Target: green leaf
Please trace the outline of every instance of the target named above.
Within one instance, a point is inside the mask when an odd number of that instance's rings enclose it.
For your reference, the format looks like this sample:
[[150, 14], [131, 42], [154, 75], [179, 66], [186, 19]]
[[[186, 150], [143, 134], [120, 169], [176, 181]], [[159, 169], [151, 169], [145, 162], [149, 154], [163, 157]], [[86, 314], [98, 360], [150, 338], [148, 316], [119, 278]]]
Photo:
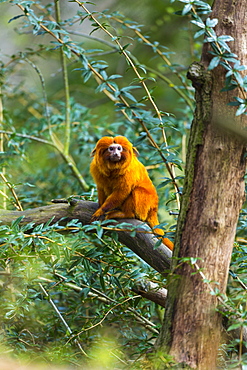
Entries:
[[210, 62], [209, 67], [208, 65], [208, 70], [212, 70], [218, 66], [221, 59], [219, 58], [221, 57], [214, 57]]
[[242, 114], [246, 112], [246, 105], [244, 104], [240, 104], [240, 105], [236, 112], [236, 116], [240, 116]]
[[237, 321], [239, 322], [236, 322], [228, 327], [227, 330], [228, 331], [234, 330], [240, 328], [244, 327], [244, 325], [241, 321]]
[[198, 18], [201, 20], [193, 20], [190, 22], [201, 28], [205, 29], [205, 25], [201, 19], [202, 18]]
[[121, 78], [124, 76], [117, 74], [114, 75], [112, 75], [108, 77], [108, 80], [111, 80]]
[[83, 73], [83, 80], [85, 83], [89, 80], [92, 75], [92, 71], [88, 69], [88, 70]]
[[214, 28], [218, 23], [218, 19], [216, 18], [213, 19], [207, 18], [206, 22], [206, 26], [209, 27]]
[[205, 34], [205, 29], [204, 29], [202, 30], [201, 30], [195, 33], [194, 37], [195, 39], [200, 37], [201, 36]]
[[122, 286], [118, 278], [116, 277], [118, 276], [114, 276], [113, 275], [112, 280], [115, 284], [121, 291], [122, 287]]
[[96, 230], [98, 238], [101, 239], [104, 231], [101, 224], [98, 224]]
[[18, 15], [10, 19], [9, 19], [8, 23], [10, 23], [15, 20], [20, 18], [21, 17], [25, 17], [25, 15], [23, 14], [19, 15]]
[[185, 6], [182, 11], [182, 14], [183, 16], [187, 14], [191, 11], [192, 7], [192, 4], [189, 4], [185, 5]]
[[190, 259], [190, 263], [193, 265], [197, 263], [198, 259], [199, 258], [195, 258], [191, 257]]
[[105, 277], [101, 274], [99, 275], [101, 287], [104, 292], [106, 289], [104, 278]]
[[21, 216], [19, 217], [15, 220], [13, 221], [11, 225], [13, 227], [11, 228], [15, 228], [18, 227], [20, 223], [24, 217], [25, 216]]

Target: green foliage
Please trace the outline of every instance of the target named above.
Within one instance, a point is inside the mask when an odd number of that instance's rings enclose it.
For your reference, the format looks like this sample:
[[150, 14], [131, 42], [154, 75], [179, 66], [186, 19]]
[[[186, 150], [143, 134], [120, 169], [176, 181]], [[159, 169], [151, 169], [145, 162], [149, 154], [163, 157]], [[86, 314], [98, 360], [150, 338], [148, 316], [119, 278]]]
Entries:
[[[168, 215], [168, 211], [177, 214], [182, 185], [187, 136], [194, 108], [193, 89], [187, 84], [186, 75], [187, 67], [200, 53], [203, 37], [212, 47], [212, 58], [209, 69], [222, 65], [226, 70], [225, 91], [239, 87], [246, 95], [246, 80], [241, 73], [244, 69], [228, 46], [229, 36], [217, 36], [214, 29], [218, 20], [208, 18], [211, 8], [207, 2], [196, 0], [144, 2], [142, 13], [131, 1], [119, 2], [112, 9], [106, 10], [89, 2], [65, 2], [59, 17], [59, 2], [43, 4], [38, 1], [1, 1], [3, 19], [8, 18], [2, 27], [12, 31], [15, 27], [17, 31], [12, 51], [1, 54], [1, 101], [2, 105], [0, 134], [1, 198], [3, 208], [32, 207], [45, 204], [53, 198], [65, 198], [77, 193], [89, 199], [96, 199], [95, 189], [89, 174], [90, 154], [100, 136], [120, 134], [126, 135], [140, 151], [140, 160], [151, 170], [150, 174], [159, 191], [161, 217], [174, 231], [176, 219]], [[135, 295], [131, 288], [144, 280], [155, 282], [158, 287], [166, 285], [164, 279], [117, 241], [116, 233], [103, 237], [103, 229], [108, 223], [98, 223], [84, 227], [75, 220], [62, 229], [60, 225], [20, 226], [19, 218], [10, 228], [0, 224], [0, 272], [2, 340], [3, 354], [13, 350], [13, 356], [29, 362], [35, 359], [39, 362], [67, 364], [84, 368], [146, 368], [139, 358], [153, 343], [161, 323], [159, 306]], [[238, 245], [234, 251], [231, 269], [233, 278], [238, 277], [246, 287], [246, 211], [243, 210], [238, 227]], [[246, 324], [245, 289], [239, 284], [230, 287], [228, 316], [237, 315]], [[231, 105], [237, 106], [236, 115], [246, 113], [247, 99], [237, 97]], [[160, 356], [159, 360], [170, 369], [174, 364], [170, 357]], [[192, 38], [191, 24], [199, 29]], [[171, 45], [177, 47], [177, 54], [170, 50]], [[195, 266], [196, 260], [191, 258], [188, 263]], [[190, 17], [176, 17], [173, 12]], [[182, 1], [184, 9], [178, 10]], [[119, 13], [122, 6], [125, 14]]]
[[238, 88], [245, 98], [234, 97], [236, 101], [228, 103], [230, 104], [228, 105], [237, 106], [236, 115], [246, 114], [247, 104], [247, 76], [243, 77], [240, 72], [246, 70], [247, 66], [241, 65], [237, 55], [232, 52], [228, 43], [234, 40], [232, 36], [226, 35], [216, 35], [215, 28], [218, 23], [218, 19], [213, 19], [207, 18], [205, 22], [200, 16], [200, 14], [204, 15], [211, 12], [211, 7], [203, 1], [193, 0], [178, 0], [186, 4], [182, 11], [182, 15], [189, 14], [194, 19], [190, 21], [195, 25], [201, 29], [195, 33], [195, 37], [204, 36], [204, 42], [210, 44], [211, 48], [209, 52], [213, 56], [208, 67], [209, 71], [220, 65], [227, 71], [225, 77], [225, 88], [221, 91], [229, 91]]
[[[29, 224], [23, 227], [19, 226], [20, 218], [9, 227], [0, 226], [1, 246], [1, 255], [0, 260], [2, 276], [1, 291], [1, 321], [4, 328], [3, 342], [14, 348], [16, 357], [21, 354], [28, 358], [34, 356], [38, 360], [54, 361], [60, 359], [60, 362], [84, 364], [94, 358], [96, 349], [90, 348], [101, 345], [108, 340], [111, 344], [108, 350], [108, 356], [113, 362], [114, 356], [120, 356], [125, 363], [125, 356], [147, 349], [160, 324], [156, 317], [156, 308], [154, 304], [142, 300], [131, 291], [133, 284], [144, 277], [159, 282], [159, 275], [146, 265], [136, 259], [133, 253], [126, 248], [120, 247], [118, 242], [109, 237], [102, 239], [101, 233], [87, 234], [88, 227], [83, 227], [77, 222], [69, 223], [63, 230], [75, 231], [69, 238], [61, 234], [61, 226], [48, 224], [36, 226]], [[113, 345], [117, 347], [111, 355]], [[125, 349], [125, 354], [122, 349], [123, 345]], [[66, 347], [65, 353], [62, 347]]]

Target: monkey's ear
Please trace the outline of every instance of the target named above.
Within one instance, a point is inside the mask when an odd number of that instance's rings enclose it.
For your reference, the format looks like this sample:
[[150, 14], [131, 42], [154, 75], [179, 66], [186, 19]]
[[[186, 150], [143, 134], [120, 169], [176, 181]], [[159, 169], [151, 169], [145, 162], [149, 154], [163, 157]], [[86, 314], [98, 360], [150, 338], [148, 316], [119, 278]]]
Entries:
[[96, 146], [91, 153], [91, 157], [94, 157], [96, 153]]
[[140, 155], [139, 154], [138, 150], [134, 147], [133, 148], [132, 146], [133, 152], [135, 155], [136, 156]]

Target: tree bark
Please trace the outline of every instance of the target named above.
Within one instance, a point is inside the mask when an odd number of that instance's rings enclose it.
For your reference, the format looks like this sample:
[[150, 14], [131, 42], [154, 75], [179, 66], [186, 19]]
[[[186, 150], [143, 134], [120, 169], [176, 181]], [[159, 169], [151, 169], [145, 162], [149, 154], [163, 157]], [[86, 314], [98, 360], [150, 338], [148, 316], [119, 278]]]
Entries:
[[[239, 133], [247, 124], [246, 116], [235, 117], [235, 108], [227, 106], [234, 96], [239, 96], [239, 91], [219, 92], [224, 86], [225, 72], [222, 67], [218, 67], [211, 72], [206, 70], [210, 60], [207, 44], [203, 49], [201, 64], [195, 63], [190, 69], [188, 76], [191, 80], [196, 90], [196, 109], [190, 135], [186, 165], [186, 177], [180, 215], [178, 222], [174, 253], [175, 257], [172, 269], [174, 279], [170, 280], [164, 324], [156, 345], [157, 348], [170, 353], [177, 362], [189, 367], [204, 370], [216, 370], [217, 356], [221, 338], [222, 316], [215, 311], [218, 304], [217, 296], [211, 294], [210, 288], [218, 289], [220, 293], [225, 293], [229, 267], [238, 217], [244, 198], [244, 177], [246, 165], [244, 157], [246, 144]], [[217, 35], [230, 35], [234, 37], [234, 41], [230, 43], [231, 50], [237, 54], [242, 64], [247, 65], [247, 0], [241, 0], [237, 2], [232, 0], [215, 0], [211, 17], [219, 20], [216, 31]], [[181, 263], [183, 257], [198, 258], [197, 265], [211, 283], [207, 285], [193, 266], [187, 262]], [[224, 127], [225, 123], [232, 126], [235, 134]]]

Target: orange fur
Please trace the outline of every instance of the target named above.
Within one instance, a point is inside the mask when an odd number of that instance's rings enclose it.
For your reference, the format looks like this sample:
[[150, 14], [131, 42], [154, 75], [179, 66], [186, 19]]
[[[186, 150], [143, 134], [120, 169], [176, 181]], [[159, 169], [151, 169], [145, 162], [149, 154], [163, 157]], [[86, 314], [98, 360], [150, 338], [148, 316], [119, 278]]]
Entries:
[[[163, 236], [164, 234], [163, 230], [154, 227], [159, 224], [157, 213], [158, 209], [158, 198], [156, 190], [144, 166], [136, 157], [138, 153], [128, 139], [123, 136], [117, 136], [115, 137], [104, 137], [100, 139], [92, 153], [93, 158], [90, 169], [92, 175], [97, 185], [98, 195], [99, 207], [92, 217], [92, 220], [96, 220], [103, 216], [107, 219], [116, 218], [135, 218], [147, 222], [151, 228], [154, 228], [154, 232]], [[169, 249], [173, 250], [173, 243], [167, 238], [162, 238], [163, 242]]]

